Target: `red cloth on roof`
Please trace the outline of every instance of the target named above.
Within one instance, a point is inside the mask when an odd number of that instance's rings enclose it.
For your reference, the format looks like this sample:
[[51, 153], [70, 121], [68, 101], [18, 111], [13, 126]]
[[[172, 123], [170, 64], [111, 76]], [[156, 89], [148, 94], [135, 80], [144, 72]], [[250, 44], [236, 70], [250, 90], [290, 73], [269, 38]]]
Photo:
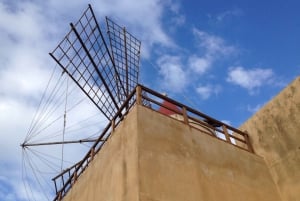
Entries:
[[[179, 113], [180, 114], [181, 112], [179, 108], [175, 105], [165, 100], [164, 100], [162, 104], [163, 106], [160, 107], [158, 111], [163, 114], [166, 115], [171, 115]], [[166, 109], [169, 108], [171, 109]]]

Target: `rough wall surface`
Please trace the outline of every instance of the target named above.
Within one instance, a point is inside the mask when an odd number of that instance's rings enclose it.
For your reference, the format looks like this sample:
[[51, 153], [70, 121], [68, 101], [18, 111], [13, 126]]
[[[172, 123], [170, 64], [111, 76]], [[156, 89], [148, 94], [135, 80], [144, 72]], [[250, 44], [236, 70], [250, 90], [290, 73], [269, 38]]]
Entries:
[[79, 178], [67, 194], [63, 199], [65, 201], [139, 201], [138, 185], [137, 140], [137, 121], [136, 108], [134, 108], [125, 118], [123, 122], [117, 128], [103, 146], [99, 153], [95, 155], [94, 160], [89, 165], [83, 174]]
[[240, 130], [248, 130], [255, 152], [266, 160], [267, 164], [270, 169], [270, 172], [277, 186], [283, 201], [300, 201], [300, 77], [298, 77], [259, 111], [241, 126]]
[[64, 201], [165, 201], [265, 201], [280, 201], [279, 195], [263, 158], [245, 151], [188, 126], [183, 123], [142, 106], [135, 106], [124, 120], [116, 129], [107, 142], [64, 198]]
[[140, 201], [236, 201], [278, 201], [280, 200], [277, 190], [266, 165], [262, 158], [233, 146], [225, 142], [212, 137], [186, 125], [172, 118], [169, 118], [146, 108], [138, 107], [138, 145], [139, 183]]

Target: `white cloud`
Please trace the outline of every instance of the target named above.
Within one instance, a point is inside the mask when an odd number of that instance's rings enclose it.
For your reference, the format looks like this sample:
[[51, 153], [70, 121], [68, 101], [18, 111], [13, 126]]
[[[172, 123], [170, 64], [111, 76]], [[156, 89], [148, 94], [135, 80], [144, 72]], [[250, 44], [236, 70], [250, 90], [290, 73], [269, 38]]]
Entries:
[[[11, 195], [16, 200], [26, 199], [25, 188], [22, 184], [20, 171], [22, 171], [19, 165], [22, 157], [20, 144], [22, 143], [36, 109], [36, 105], [30, 104], [26, 101], [22, 101], [13, 97], [3, 97], [0, 100], [0, 136], [3, 143], [2, 148], [6, 152], [1, 152], [0, 159], [2, 162], [0, 166], [0, 177], [7, 177], [11, 179], [0, 181], [1, 182], [11, 187]], [[65, 136], [65, 140], [82, 139], [94, 133], [102, 127], [104, 127], [103, 117], [100, 115], [94, 116], [87, 122], [80, 121], [100, 112], [88, 100], [83, 102], [67, 114], [67, 125]], [[39, 131], [44, 130], [38, 135], [29, 137], [27, 143], [57, 141], [61, 141], [62, 137], [62, 133], [63, 117], [49, 127], [45, 127], [54, 119], [63, 114], [64, 105], [62, 104], [53, 114], [49, 116], [48, 120], [41, 121], [41, 126], [36, 125], [36, 129], [32, 134], [38, 133]], [[51, 176], [48, 174], [44, 175], [40, 172], [45, 172], [49, 171], [49, 167], [39, 161], [36, 156], [26, 149], [30, 159], [36, 163], [38, 178], [41, 178], [42, 185], [48, 189], [53, 188], [51, 181]], [[81, 145], [77, 146], [66, 145], [64, 152], [64, 159], [68, 161], [77, 161], [81, 159], [86, 152], [88, 148]], [[37, 151], [44, 154], [39, 154], [47, 160], [51, 160], [57, 164], [60, 164], [61, 146], [48, 146], [44, 147], [36, 147]], [[33, 183], [35, 175], [30, 173], [31, 168], [27, 157], [27, 171], [28, 177], [25, 182], [37, 187], [33, 187], [34, 200], [44, 200], [45, 198], [39, 185]], [[84, 97], [82, 91], [74, 91], [70, 97], [68, 108], [72, 107], [76, 103]], [[48, 107], [50, 108], [42, 114], [46, 114], [57, 106], [52, 102]], [[52, 177], [59, 172], [59, 168], [55, 167], [57, 171]], [[71, 165], [65, 162], [65, 168]], [[48, 159], [47, 153], [56, 158], [49, 157]], [[6, 199], [5, 197], [0, 197], [1, 200]], [[44, 176], [47, 180], [42, 180]], [[58, 92], [57, 96], [61, 95]], [[8, 170], [7, 166], [11, 167]], [[18, 174], [12, 173], [17, 172]]]
[[[77, 21], [82, 12], [87, 6], [87, 1], [74, 1], [68, 0], [64, 1], [54, 0], [46, 1], [28, 0], [20, 1], [0, 1], [0, 86], [0, 126], [2, 143], [2, 147], [0, 155], [1, 164], [0, 165], [0, 177], [5, 179], [0, 181], [0, 185], [9, 185], [11, 193], [7, 194], [0, 190], [0, 200], [25, 200], [26, 195], [24, 187], [22, 184], [20, 172], [21, 149], [19, 145], [23, 140], [40, 98], [49, 78], [55, 63], [48, 55], [48, 52], [52, 50], [67, 32], [69, 29], [69, 22], [73, 22]], [[142, 40], [143, 52], [143, 56], [149, 56], [151, 53], [151, 48], [157, 44], [166, 47], [174, 45], [171, 39], [166, 32], [162, 20], [168, 5], [158, 0], [132, 1], [134, 0], [116, 1], [101, 0], [91, 2], [100, 24], [104, 29], [104, 16], [109, 16], [116, 20], [117, 23], [128, 28], [128, 31]], [[90, 102], [81, 104], [81, 108], [76, 110], [76, 113], [85, 116], [96, 110]], [[178, 8], [173, 8], [174, 15], [178, 17], [178, 23], [183, 23], [185, 18], [180, 15]], [[182, 74], [181, 70], [178, 66], [169, 70], [170, 73], [177, 74]], [[33, 194], [35, 194], [35, 200], [41, 200], [41, 196], [35, 187]], [[78, 120], [76, 116], [68, 116], [68, 120], [72, 122]], [[79, 124], [76, 128], [80, 129], [87, 124]], [[93, 126], [92, 130], [99, 129], [99, 124]], [[66, 155], [74, 155], [74, 150], [69, 153], [66, 150]], [[34, 138], [34, 140], [39, 140], [48, 136], [41, 136], [41, 138]], [[83, 149], [79, 148], [75, 153], [81, 153]], [[10, 169], [3, 165], [4, 164], [10, 165]], [[168, 80], [172, 82], [173, 78], [169, 77]], [[183, 79], [179, 75], [176, 79]], [[51, 153], [58, 154], [58, 150]], [[50, 179], [48, 185], [52, 185]], [[83, 129], [79, 131], [86, 133]], [[77, 131], [76, 135], [78, 138], [79, 134]], [[75, 97], [73, 101], [77, 100]]]
[[188, 58], [188, 65], [191, 71], [192, 71], [198, 75], [202, 75], [208, 71], [213, 65], [216, 62], [222, 58], [222, 59], [227, 58], [229, 58], [234, 55], [238, 51], [236, 47], [233, 46], [228, 44], [224, 39], [218, 36], [210, 34], [204, 31], [199, 30], [195, 28], [193, 30], [197, 44], [199, 51], [200, 49], [200, 54], [194, 54]]
[[173, 28], [177, 26], [180, 26], [184, 24], [186, 19], [184, 15], [182, 13], [181, 15], [180, 9], [181, 11], [181, 6], [179, 2], [177, 1], [167, 0], [169, 1], [164, 1], [167, 3], [167, 7], [169, 7], [170, 11], [174, 13], [174, 16], [171, 17], [171, 20], [170, 20], [173, 26], [172, 26]]
[[13, 156], [1, 153], [0, 158], [5, 161], [15, 160], [15, 156], [19, 159], [18, 151], [19, 145], [23, 140], [25, 132], [24, 128], [28, 127], [30, 122], [30, 118], [23, 118], [28, 115], [32, 117], [34, 109], [28, 105], [18, 101], [11, 98], [4, 98], [2, 97], [0, 101], [0, 123], [1, 121], [0, 128], [1, 132], [0, 134], [3, 143], [2, 148], [12, 154]]
[[216, 18], [217, 22], [222, 22], [226, 19], [232, 17], [237, 17], [243, 15], [243, 11], [241, 9], [237, 8], [232, 8], [234, 9], [227, 10], [217, 15]]
[[231, 125], [231, 121], [229, 120], [222, 120], [220, 121], [228, 125]]
[[42, 34], [38, 25], [39, 25], [38, 20], [41, 19], [39, 8], [33, 4], [25, 2], [25, 3], [19, 5], [20, 7], [15, 9], [17, 10], [16, 11], [10, 10], [6, 4], [0, 3], [1, 18], [0, 19], [0, 25], [2, 32], [7, 33], [11, 38], [11, 40], [15, 40], [16, 42], [20, 42], [24, 39], [31, 39], [36, 40], [36, 38], [40, 38]]
[[199, 95], [200, 95], [202, 99], [208, 99], [210, 97], [212, 90], [210, 86], [198, 86], [196, 90]]
[[17, 99], [5, 97], [0, 98], [0, 136], [2, 140], [1, 147], [2, 151], [0, 155], [1, 164], [0, 165], [0, 177], [3, 179], [0, 179], [0, 186], [3, 185], [9, 186], [9, 192], [1, 193], [2, 189], [0, 187], [0, 200], [27, 200], [26, 194], [24, 193], [25, 189], [23, 185], [21, 171], [22, 173], [22, 169], [20, 166], [22, 157], [21, 152], [21, 147], [19, 146], [23, 140], [27, 129], [29, 125], [35, 109], [31, 106]]
[[[114, 0], [104, 0], [101, 2], [95, 4], [95, 12], [100, 16], [112, 16], [118, 23], [122, 25], [126, 25], [127, 29], [132, 33], [138, 37], [142, 42], [142, 55], [148, 58], [151, 54], [150, 49], [156, 44], [166, 47], [174, 46], [172, 39], [168, 36], [163, 27], [164, 27], [162, 20], [165, 10], [169, 8], [173, 1], [162, 2], [159, 0], [148, 0], [142, 1], [126, 0], [122, 1]], [[171, 9], [172, 12], [178, 12], [178, 10]], [[180, 17], [178, 20], [181, 21]]]
[[189, 67], [191, 70], [199, 75], [201, 75], [205, 73], [211, 66], [211, 62], [213, 62], [209, 59], [204, 57], [199, 57], [195, 55], [193, 55], [188, 59]]
[[206, 57], [210, 58], [211, 56], [214, 60], [217, 58], [221, 56], [228, 56], [233, 54], [237, 52], [237, 49], [233, 46], [227, 44], [224, 39], [218, 36], [210, 34], [204, 31], [199, 30], [195, 28], [193, 30], [194, 35], [195, 35], [200, 47], [204, 49], [205, 51]]
[[[165, 56], [160, 56], [157, 63], [159, 67], [160, 71], [159, 72], [163, 79], [162, 84], [170, 90], [177, 92], [181, 92], [183, 88], [188, 87], [192, 83], [197, 85], [199, 81], [199, 76], [203, 75], [209, 71], [217, 60], [224, 57], [229, 57], [233, 54], [238, 50], [233, 46], [228, 45], [225, 40], [220, 37], [209, 34], [207, 32], [201, 31], [197, 29], [192, 29], [198, 43], [198, 49], [200, 49], [200, 53], [197, 53], [190, 55], [185, 59], [181, 56], [173, 56], [169, 55]], [[204, 85], [199, 84], [197, 88], [197, 93], [204, 99], [208, 99], [213, 94], [217, 94], [221, 91], [221, 87], [217, 85], [210, 84]]]
[[20, 55], [17, 50], [14, 55], [15, 55], [16, 60], [10, 60], [9, 68], [5, 68], [0, 70], [0, 85], [2, 86], [0, 92], [2, 95], [9, 96], [17, 98], [25, 99], [30, 96], [34, 97], [34, 98], [38, 99], [40, 94], [44, 88], [45, 80], [49, 79], [51, 72], [47, 69], [39, 66], [40, 62], [35, 58], [29, 55], [28, 57]]
[[237, 67], [231, 67], [229, 70], [228, 75], [226, 80], [231, 83], [237, 85], [246, 89], [251, 93], [256, 89], [264, 85], [270, 84], [272, 81], [274, 77], [274, 73], [273, 73], [272, 69], [255, 68], [253, 69], [246, 69], [243, 67], [239, 66]]
[[218, 95], [218, 92], [219, 94], [221, 90], [221, 86], [217, 85], [205, 84], [207, 85], [199, 85], [196, 89], [196, 91], [200, 96], [203, 100], [205, 100], [209, 98], [213, 95]]
[[179, 92], [181, 91], [187, 86], [188, 82], [188, 76], [187, 71], [186, 71], [181, 67], [183, 66], [180, 57], [173, 56], [167, 55], [165, 55], [160, 57], [157, 63], [159, 67], [159, 71], [160, 75], [162, 75], [163, 79], [160, 84], [161, 85], [165, 87], [169, 90], [175, 92]]
[[[183, 88], [187, 87], [192, 83], [197, 83], [199, 80], [199, 76], [200, 76], [208, 72], [215, 62], [219, 59], [225, 57], [229, 57], [233, 54], [237, 52], [237, 49], [233, 46], [228, 45], [222, 38], [194, 28], [193, 32], [196, 38], [198, 49], [200, 50], [199, 53], [192, 54], [185, 59], [182, 58], [182, 56], [160, 56], [157, 63], [159, 67], [160, 71], [160, 75], [162, 76], [163, 80], [162, 84], [170, 90], [176, 89], [175, 92], [181, 92]], [[196, 91], [200, 94], [203, 99], [209, 98], [212, 94], [216, 94], [220, 92], [220, 87], [212, 85], [207, 85], [203, 86], [199, 86]]]
[[254, 106], [248, 105], [247, 106], [247, 111], [251, 113], [257, 113], [255, 112], [259, 111], [263, 104], [258, 104]]
[[186, 20], [186, 19], [184, 15], [179, 15], [175, 17], [171, 20], [173, 25], [180, 26], [184, 24]]

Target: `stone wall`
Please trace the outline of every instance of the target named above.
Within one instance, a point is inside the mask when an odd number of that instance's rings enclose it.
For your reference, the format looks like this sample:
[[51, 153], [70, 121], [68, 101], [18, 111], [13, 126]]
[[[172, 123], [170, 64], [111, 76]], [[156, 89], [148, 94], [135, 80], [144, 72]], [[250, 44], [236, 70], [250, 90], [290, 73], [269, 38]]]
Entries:
[[279, 191], [283, 201], [300, 201], [300, 77], [298, 77], [275, 97], [241, 126], [240, 130], [247, 130], [250, 136], [250, 139], [253, 145], [255, 153], [263, 157], [266, 162]]
[[137, 130], [137, 121], [136, 108], [132, 112], [127, 115], [123, 121], [112, 134], [99, 152], [95, 156], [87, 168], [75, 183], [63, 199], [65, 201], [139, 201], [138, 184], [138, 173]]
[[204, 133], [172, 118], [169, 118], [158, 113], [142, 107], [138, 107], [138, 136], [139, 192], [141, 201], [242, 201], [271, 201], [280, 200], [279, 195], [263, 158], [236, 147], [212, 136]]
[[191, 127], [173, 118], [161, 114], [148, 108], [140, 106], [135, 106], [112, 134], [107, 142], [67, 194], [62, 200], [67, 201], [154, 201], [256, 201], [280, 201], [278, 192], [263, 158], [234, 146]]

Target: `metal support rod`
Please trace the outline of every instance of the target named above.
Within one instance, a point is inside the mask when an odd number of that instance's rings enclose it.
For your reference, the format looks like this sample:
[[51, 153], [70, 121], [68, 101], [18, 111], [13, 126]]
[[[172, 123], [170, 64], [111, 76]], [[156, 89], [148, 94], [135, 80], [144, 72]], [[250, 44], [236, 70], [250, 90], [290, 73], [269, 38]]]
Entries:
[[[115, 60], [116, 58], [114, 56], [113, 46], [112, 43], [113, 43], [110, 35], [109, 26], [108, 19], [106, 15], [105, 19], [106, 17], [106, 24], [108, 29], [107, 31], [109, 38], [110, 44], [110, 48], [112, 53], [111, 56], [113, 63], [114, 64], [115, 64]], [[120, 102], [121, 100], [122, 102], [122, 96], [121, 98], [120, 92], [118, 80], [118, 77], [116, 73], [117, 73], [115, 69], [115, 77], [114, 77], [116, 81], [117, 89], [117, 96]], [[90, 9], [92, 9], [90, 5], [89, 4]], [[121, 84], [121, 80], [119, 80], [120, 82]]]
[[55, 180], [53, 180], [55, 187], [56, 195], [58, 192], [57, 185]]
[[81, 139], [83, 140], [79, 140], [65, 141], [50, 142], [40, 143], [24, 143], [19, 146], [22, 146], [24, 148], [32, 146], [50, 145], [68, 144], [81, 143], [90, 142], [94, 142], [98, 140], [99, 139]]
[[127, 48], [126, 33], [126, 29], [124, 26], [123, 30], [124, 36], [124, 47], [125, 51], [124, 49], [125, 54], [125, 58], [126, 72], [126, 97], [128, 96], [129, 90], [129, 85], [128, 70], [128, 61], [127, 52]]

